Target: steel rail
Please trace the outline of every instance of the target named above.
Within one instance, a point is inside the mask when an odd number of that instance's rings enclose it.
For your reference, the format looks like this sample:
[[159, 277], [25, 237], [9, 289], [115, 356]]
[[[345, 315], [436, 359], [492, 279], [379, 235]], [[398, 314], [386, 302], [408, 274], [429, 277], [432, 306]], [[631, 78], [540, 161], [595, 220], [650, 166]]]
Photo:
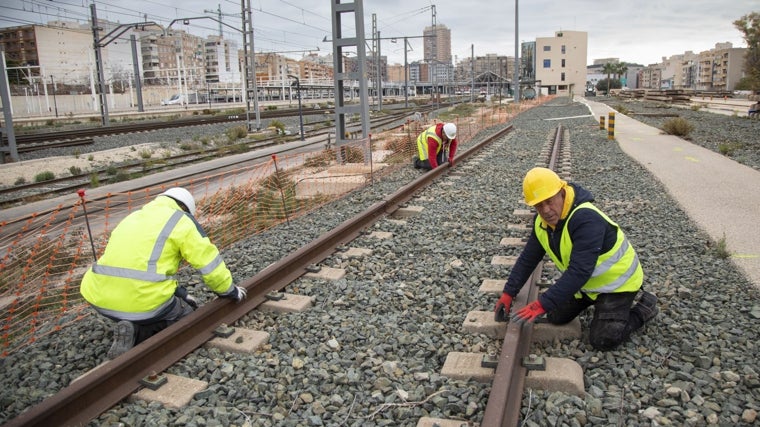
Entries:
[[[87, 423], [138, 389], [140, 380], [154, 373], [160, 373], [215, 336], [213, 331], [223, 324], [232, 324], [265, 301], [267, 294], [280, 290], [305, 273], [308, 266], [319, 263], [334, 252], [336, 248], [349, 242], [381, 217], [391, 213], [425, 187], [450, 169], [447, 163], [430, 171], [321, 236], [262, 270], [254, 276], [240, 283], [248, 292], [248, 298], [239, 304], [225, 299], [217, 299], [205, 304], [191, 314], [113, 360], [102, 364], [57, 393], [8, 422], [5, 426], [12, 427], [20, 426], [81, 425]], [[464, 161], [488, 144], [512, 130], [509, 126], [469, 148], [457, 157], [457, 161]]]
[[[521, 365], [523, 358], [529, 355], [533, 329], [533, 323], [525, 323], [520, 326], [510, 322], [504, 337], [488, 400], [481, 425], [483, 427], [517, 427], [522, 403], [522, 397], [527, 369]], [[538, 284], [544, 264], [540, 262], [531, 275], [526, 284], [517, 295], [512, 305], [515, 310], [524, 306], [538, 297]], [[548, 163], [550, 169], [555, 169], [559, 156], [563, 131], [561, 126], [557, 126]]]

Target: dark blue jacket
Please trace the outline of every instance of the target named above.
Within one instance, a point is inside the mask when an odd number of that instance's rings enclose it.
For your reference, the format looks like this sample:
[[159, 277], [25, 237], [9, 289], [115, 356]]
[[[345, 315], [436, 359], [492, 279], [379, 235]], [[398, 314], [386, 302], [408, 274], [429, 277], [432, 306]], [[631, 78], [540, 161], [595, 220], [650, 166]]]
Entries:
[[[559, 244], [563, 229], [567, 227], [573, 246], [571, 254], [571, 261], [567, 269], [555, 283], [539, 296], [539, 301], [547, 312], [552, 311], [565, 302], [573, 299], [575, 293], [579, 291], [590, 278], [595, 268], [598, 256], [610, 250], [617, 240], [617, 229], [592, 209], [582, 209], [572, 215], [569, 223], [561, 219], [554, 230], [548, 229], [551, 250], [561, 259]], [[546, 253], [539, 242], [533, 229], [524, 249], [518, 258], [504, 286], [504, 292], [515, 297]], [[571, 208], [571, 212], [582, 203], [595, 201], [592, 193], [576, 184], [570, 183], [576, 195]]]

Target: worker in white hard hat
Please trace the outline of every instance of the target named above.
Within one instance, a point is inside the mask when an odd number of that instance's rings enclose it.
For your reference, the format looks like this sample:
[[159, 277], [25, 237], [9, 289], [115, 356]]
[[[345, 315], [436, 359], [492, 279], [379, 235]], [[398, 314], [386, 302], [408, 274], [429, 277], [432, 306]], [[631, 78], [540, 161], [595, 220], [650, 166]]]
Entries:
[[418, 169], [431, 170], [448, 161], [450, 166], [454, 167], [454, 158], [457, 148], [457, 126], [453, 123], [438, 123], [428, 128], [420, 134], [417, 139], [417, 143], [418, 155], [414, 157], [414, 167]]
[[537, 167], [528, 171], [523, 181], [524, 203], [536, 209], [532, 232], [510, 273], [494, 309], [496, 321], [507, 320], [512, 301], [546, 254], [563, 274], [536, 299], [518, 310], [511, 319], [514, 323], [530, 322], [545, 314], [549, 324], [567, 324], [590, 306], [595, 307], [589, 333], [589, 343], [597, 350], [610, 350], [625, 341], [631, 334], [657, 315], [657, 296], [642, 289], [644, 275], [637, 254], [620, 227], [595, 206], [593, 194], [578, 184], [565, 182], [551, 169]]
[[246, 288], [233, 285], [233, 279], [218, 250], [195, 219], [196, 202], [190, 192], [183, 188], [177, 187], [166, 190], [141, 208], [125, 217], [113, 230], [103, 253], [85, 274], [80, 285], [80, 292], [96, 311], [115, 322], [113, 343], [107, 355], [111, 360], [192, 312], [198, 306], [197, 302], [177, 280], [175, 276], [183, 259], [201, 273], [204, 283], [219, 296], [241, 302], [246, 296]]

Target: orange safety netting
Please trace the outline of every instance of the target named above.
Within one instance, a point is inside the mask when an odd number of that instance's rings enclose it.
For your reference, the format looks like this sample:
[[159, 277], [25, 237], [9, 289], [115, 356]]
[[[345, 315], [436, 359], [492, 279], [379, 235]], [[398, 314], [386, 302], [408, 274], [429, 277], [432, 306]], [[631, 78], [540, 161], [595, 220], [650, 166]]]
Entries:
[[[166, 188], [180, 185], [191, 191], [197, 202], [196, 217], [212, 240], [220, 249], [281, 223], [301, 216], [400, 167], [411, 167], [413, 156], [417, 154], [416, 136], [433, 122], [410, 121], [401, 127], [337, 147], [329, 146], [314, 152], [282, 155], [201, 178], [181, 181], [129, 193], [109, 193], [103, 198], [82, 199], [73, 193], [70, 202], [48, 212], [30, 215], [19, 221], [0, 222], [0, 355], [6, 356], [33, 343], [41, 337], [59, 330], [91, 314], [79, 292], [79, 282], [96, 255], [104, 250], [110, 232], [123, 217], [142, 206]], [[538, 104], [534, 101], [506, 107], [484, 108], [471, 117], [456, 119], [461, 150], [465, 150], [477, 131], [505, 122], [520, 111]]]

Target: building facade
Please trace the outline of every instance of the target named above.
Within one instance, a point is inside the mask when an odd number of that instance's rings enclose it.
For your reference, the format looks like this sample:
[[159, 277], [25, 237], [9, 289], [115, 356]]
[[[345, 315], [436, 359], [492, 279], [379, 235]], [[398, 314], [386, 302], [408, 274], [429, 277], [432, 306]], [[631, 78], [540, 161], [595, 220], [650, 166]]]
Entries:
[[557, 31], [554, 37], [544, 37], [536, 39], [535, 58], [535, 79], [540, 86], [542, 93], [562, 95], [583, 94], [586, 86], [586, 72], [588, 36], [586, 32], [574, 31]]

